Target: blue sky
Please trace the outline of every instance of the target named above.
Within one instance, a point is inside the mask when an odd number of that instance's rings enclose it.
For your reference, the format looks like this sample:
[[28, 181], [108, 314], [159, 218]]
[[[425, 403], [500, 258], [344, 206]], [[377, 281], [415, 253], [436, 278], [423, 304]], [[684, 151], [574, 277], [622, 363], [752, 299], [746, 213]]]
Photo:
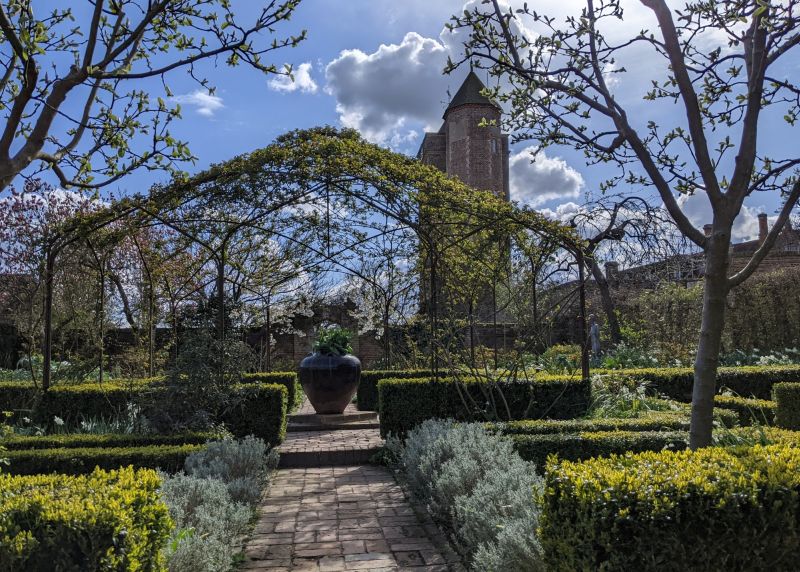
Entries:
[[[272, 63], [294, 65], [296, 83], [276, 82], [245, 66], [234, 68], [205, 66], [204, 72], [216, 89], [213, 97], [202, 90], [183, 72], [173, 73], [167, 81], [177, 101], [182, 103], [183, 119], [172, 127], [173, 135], [188, 142], [198, 162], [185, 168], [191, 172], [269, 144], [275, 137], [289, 130], [325, 124], [356, 127], [370, 140], [414, 155], [425, 129], [437, 129], [450, 92], [454, 94], [467, 70], [448, 76], [440, 74], [448, 53], [457, 57], [460, 39], [441, 34], [445, 22], [464, 7], [464, 0], [303, 0], [292, 21], [279, 27], [280, 35], [308, 29], [308, 39], [296, 48], [277, 51]], [[551, 149], [532, 166], [521, 145], [512, 150], [512, 196], [538, 208], [566, 214], [607, 176], [602, 167], [586, 167], [582, 156], [569, 149]], [[617, 96], [645, 121], [652, 112], [640, 99], [651, 73], [650, 62], [634, 60], [626, 65], [628, 70], [617, 88]], [[756, 230], [755, 213], [762, 211], [772, 214], [777, 205], [776, 197], [753, 197], [737, 229], [737, 238], [751, 238]], [[153, 183], [166, 180], [162, 173], [137, 172], [112, 187], [117, 193], [142, 192]], [[652, 19], [638, 1], [622, 2], [627, 11], [626, 31], [652, 25]], [[541, 10], [560, 15], [577, 12], [583, 3], [577, 0], [540, 0]], [[698, 226], [708, 221], [703, 197], [686, 204]], [[232, 0], [235, 9], [245, 22], [261, 3], [253, 0]], [[658, 112], [668, 122], [681, 122], [679, 107]], [[165, 95], [159, 81], [140, 85], [155, 95]]]

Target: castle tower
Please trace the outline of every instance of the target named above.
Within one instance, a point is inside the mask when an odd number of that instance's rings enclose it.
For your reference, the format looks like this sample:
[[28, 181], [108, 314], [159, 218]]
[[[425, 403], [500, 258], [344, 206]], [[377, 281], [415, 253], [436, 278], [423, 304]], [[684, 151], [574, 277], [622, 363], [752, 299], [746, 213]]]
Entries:
[[483, 190], [489, 190], [501, 197], [509, 200], [509, 143], [507, 134], [502, 134], [500, 128], [501, 108], [496, 104], [480, 93], [486, 88], [476, 74], [471, 70], [445, 111], [441, 128], [436, 133], [426, 132], [417, 156], [423, 163], [435, 166], [445, 173], [456, 176], [467, 185]]
[[[499, 197], [509, 201], [509, 137], [500, 130], [501, 108], [481, 93], [486, 88], [476, 74], [471, 70], [444, 112], [444, 121], [439, 132], [426, 132], [417, 155], [419, 160], [457, 178], [473, 188], [490, 191]], [[505, 317], [498, 313], [493, 303], [492, 292], [488, 284], [471, 310], [458, 304], [454, 305], [449, 298], [446, 287], [439, 283], [435, 285], [429, 283], [420, 291], [420, 309], [422, 313], [432, 312], [431, 292], [436, 292], [436, 313], [451, 312], [463, 315], [471, 315], [476, 321], [487, 322]], [[428, 269], [429, 262], [426, 257], [424, 265]], [[424, 278], [428, 278], [427, 269]], [[471, 341], [475, 334], [470, 334]]]

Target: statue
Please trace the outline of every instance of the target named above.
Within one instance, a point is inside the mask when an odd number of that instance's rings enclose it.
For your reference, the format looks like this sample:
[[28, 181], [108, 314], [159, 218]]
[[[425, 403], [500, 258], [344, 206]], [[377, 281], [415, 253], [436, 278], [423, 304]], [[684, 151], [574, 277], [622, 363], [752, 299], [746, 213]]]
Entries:
[[595, 317], [593, 314], [589, 316], [589, 340], [593, 358], [597, 360], [600, 356], [601, 351], [600, 336], [600, 329]]

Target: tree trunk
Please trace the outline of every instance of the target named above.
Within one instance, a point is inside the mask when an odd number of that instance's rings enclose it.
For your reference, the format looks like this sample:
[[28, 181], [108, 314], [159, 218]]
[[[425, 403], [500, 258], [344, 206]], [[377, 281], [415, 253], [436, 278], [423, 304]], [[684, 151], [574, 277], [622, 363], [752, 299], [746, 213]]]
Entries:
[[614, 302], [610, 292], [609, 284], [602, 270], [595, 260], [591, 259], [589, 263], [590, 268], [600, 294], [602, 306], [606, 316], [609, 335], [614, 345], [621, 343], [622, 339], [620, 324], [616, 314]]
[[388, 302], [384, 305], [383, 314], [383, 325], [384, 347], [384, 360], [387, 369], [392, 369], [391, 338], [390, 337], [390, 320], [389, 316], [390, 310]]
[[437, 265], [436, 256], [432, 255], [431, 259], [430, 282], [430, 326], [431, 330], [430, 345], [430, 350], [431, 370], [435, 378], [438, 372], [438, 350], [436, 346], [436, 337], [438, 333], [438, 288]]
[[271, 317], [270, 302], [268, 302], [266, 313], [266, 372], [272, 372], [271, 353]]
[[216, 287], [217, 293], [217, 322], [216, 326], [217, 332], [217, 340], [221, 342], [224, 341], [225, 324], [224, 305], [224, 276], [226, 260], [225, 254], [225, 245], [223, 245], [217, 267]]
[[44, 304], [44, 321], [43, 325], [44, 329], [42, 350], [43, 358], [42, 385], [43, 391], [47, 391], [51, 385], [51, 365], [53, 328], [52, 319], [53, 293], [54, 271], [56, 252], [52, 249], [48, 249], [46, 257], [44, 287], [45, 291]]
[[579, 275], [579, 312], [581, 340], [581, 368], [583, 380], [588, 380], [590, 375], [589, 360], [589, 346], [586, 313], [585, 278], [585, 263], [584, 256], [582, 251], [578, 251], [577, 256]]
[[714, 230], [706, 251], [706, 267], [704, 285], [702, 319], [699, 343], [695, 362], [690, 431], [690, 448], [694, 449], [709, 446], [712, 438], [714, 397], [716, 389], [716, 378], [723, 331], [728, 290], [728, 280], [727, 276], [729, 261], [730, 223], [725, 230], [720, 231]]
[[[100, 274], [99, 290], [100, 288], [99, 309], [99, 362], [98, 383], [102, 385], [104, 378], [104, 328], [105, 306], [105, 274], [101, 269]], [[102, 270], [103, 266], [101, 263], [100, 267]]]
[[155, 373], [155, 317], [155, 301], [153, 280], [150, 278], [148, 289], [148, 371], [149, 377], [154, 377]]
[[221, 386], [224, 382], [225, 368], [225, 349], [224, 345], [225, 337], [225, 314], [224, 310], [225, 300], [224, 288], [226, 255], [226, 244], [223, 243], [217, 268], [216, 289], [217, 287], [217, 322], [216, 327], [218, 344], [216, 349], [219, 353], [219, 359], [218, 382]]
[[474, 300], [470, 297], [469, 306], [469, 329], [470, 351], [471, 366], [474, 368], [476, 367], [475, 347], [475, 332], [474, 309]]
[[493, 282], [492, 295], [493, 330], [493, 343], [494, 365], [496, 371], [499, 367], [498, 342], [497, 301], [497, 286], [496, 280]]

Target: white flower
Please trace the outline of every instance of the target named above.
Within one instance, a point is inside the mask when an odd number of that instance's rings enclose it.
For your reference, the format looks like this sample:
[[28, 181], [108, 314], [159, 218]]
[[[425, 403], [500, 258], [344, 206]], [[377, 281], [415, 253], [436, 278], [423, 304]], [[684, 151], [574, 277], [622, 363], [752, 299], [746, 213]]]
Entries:
[[64, 420], [57, 416], [54, 416], [54, 423], [59, 426], [63, 426], [64, 424]]
[[26, 424], [31, 422], [31, 419], [27, 417], [23, 417], [22, 420]]

